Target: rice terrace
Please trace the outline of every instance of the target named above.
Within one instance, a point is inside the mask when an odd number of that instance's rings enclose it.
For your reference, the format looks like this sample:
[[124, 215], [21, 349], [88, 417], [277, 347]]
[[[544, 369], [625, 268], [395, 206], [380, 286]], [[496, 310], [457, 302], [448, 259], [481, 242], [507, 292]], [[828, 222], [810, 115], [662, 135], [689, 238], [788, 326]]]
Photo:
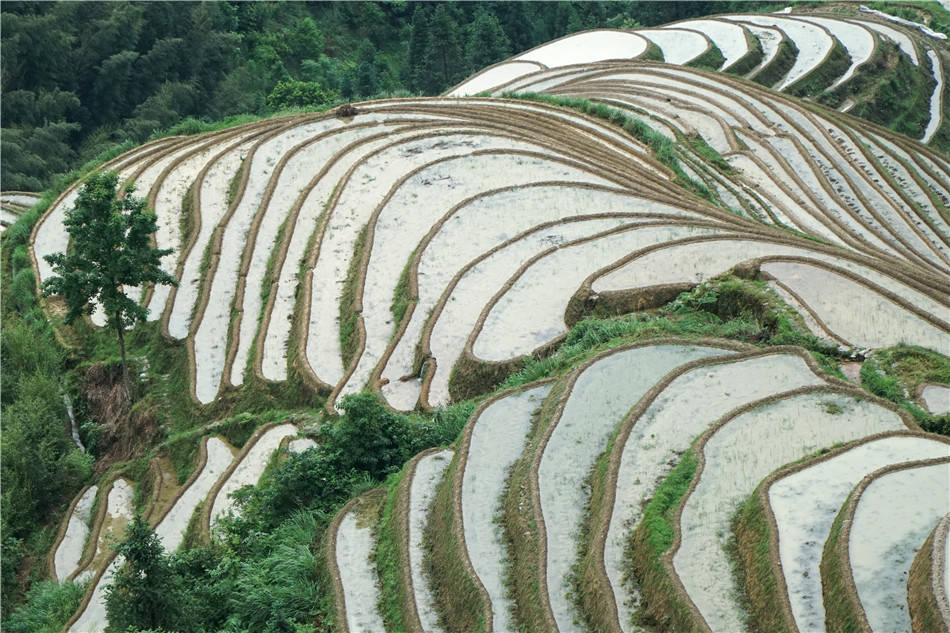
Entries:
[[[950, 632], [950, 13], [933, 3], [676, 3], [380, 3], [115, 3], [65, 3], [36, 6], [4, 2], [4, 180], [0, 203], [2, 259], [3, 630], [74, 633], [181, 632], [495, 633], [514, 632]], [[268, 45], [284, 69], [262, 109], [168, 121], [142, 139], [130, 131], [160, 100], [142, 100], [117, 127], [84, 136], [79, 151], [105, 139], [131, 140], [86, 162], [27, 177], [46, 126], [7, 127], [28, 104], [71, 103], [60, 88], [39, 87], [27, 101], [23, 68], [42, 68], [22, 42], [88, 4], [96, 23], [146, 30], [160, 13], [170, 34], [131, 56], [116, 52], [95, 72], [156, 59], [159, 47], [200, 42], [173, 29], [235, 29], [234, 48], [257, 56]], [[117, 321], [105, 290], [88, 292], [86, 313], [73, 320], [69, 293], [52, 292], [78, 247], [75, 213], [108, 183], [114, 222], [141, 212], [155, 226], [145, 245], [175, 283], [119, 284], [143, 318]], [[557, 14], [570, 25], [526, 46], [505, 24]], [[217, 84], [220, 90], [274, 69], [255, 58]], [[469, 64], [449, 74], [443, 46], [466, 36]], [[402, 44], [361, 46], [375, 20], [400, 34]], [[300, 64], [285, 50], [319, 35], [322, 48]], [[481, 59], [483, 31], [508, 42], [489, 63]], [[88, 52], [103, 43], [79, 30], [65, 46]], [[294, 100], [320, 82], [320, 102]], [[339, 67], [338, 85], [317, 73]], [[433, 73], [452, 83], [425, 88]]]

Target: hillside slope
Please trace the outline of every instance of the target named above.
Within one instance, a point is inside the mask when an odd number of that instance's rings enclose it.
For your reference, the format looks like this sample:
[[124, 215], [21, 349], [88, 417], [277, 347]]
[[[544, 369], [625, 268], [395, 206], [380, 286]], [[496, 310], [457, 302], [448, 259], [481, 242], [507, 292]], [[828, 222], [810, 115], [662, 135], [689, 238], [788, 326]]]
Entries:
[[[950, 165], [942, 152], [946, 46], [874, 20], [792, 15], [728, 16], [632, 32], [588, 32], [555, 41], [483, 71], [443, 97], [373, 101], [151, 142], [105, 163], [158, 213], [157, 243], [180, 287], [134, 289], [166, 346], [185, 349], [190, 394], [176, 394], [205, 415], [249, 390], [319, 393], [329, 418], [357, 392], [374, 392], [391, 411], [444, 414], [446, 405], [467, 401], [477, 407], [453, 447], [419, 453], [379, 491], [362, 479], [321, 538], [305, 543], [333, 604], [320, 623], [339, 631], [487, 631], [794, 630], [944, 626], [948, 575], [943, 560], [950, 441], [920, 428], [941, 411], [915, 413], [860, 388], [888, 376], [868, 362], [860, 378], [838, 371], [840, 361], [873, 359], [906, 345], [945, 368], [950, 339]], [[92, 579], [66, 631], [97, 633], [107, 626], [104, 589], [123, 561], [107, 549], [107, 536], [121, 534], [137, 491], [147, 518], [168, 551], [208, 540], [234, 504], [229, 495], [314, 447], [296, 418], [285, 416], [234, 443], [211, 426], [187, 437], [198, 445], [183, 482], [160, 450], [136, 483], [111, 474], [77, 495], [49, 557], [54, 577]], [[923, 137], [911, 138], [845, 112], [878, 99], [866, 82], [835, 109], [818, 104], [860, 80], [887, 49], [906, 65], [938, 74]], [[63, 220], [82, 183], [75, 183], [50, 205], [32, 231], [30, 251], [38, 285], [53, 274], [44, 257], [70, 246]], [[874, 526], [898, 501], [914, 519], [884, 538]], [[926, 374], [917, 372], [916, 391], [895, 399], [923, 408]], [[930, 559], [914, 560], [926, 540]]]

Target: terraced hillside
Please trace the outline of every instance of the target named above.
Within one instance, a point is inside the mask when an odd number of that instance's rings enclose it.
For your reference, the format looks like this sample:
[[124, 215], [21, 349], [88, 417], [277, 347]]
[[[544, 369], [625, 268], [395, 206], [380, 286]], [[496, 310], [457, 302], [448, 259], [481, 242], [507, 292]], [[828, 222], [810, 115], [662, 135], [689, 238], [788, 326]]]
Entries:
[[39, 195], [31, 192], [8, 191], [0, 193], [0, 232], [13, 224], [22, 213], [34, 206], [39, 199]]
[[[134, 289], [171, 345], [187, 345], [192, 399], [207, 406], [251, 383], [300, 384], [325, 396], [329, 415], [345, 396], [369, 389], [395, 411], [423, 411], [475, 397], [479, 403], [457, 443], [418, 454], [384, 490], [373, 489], [340, 509], [320, 546], [333, 587], [335, 631], [381, 631], [901, 630], [930, 631], [950, 626], [946, 499], [950, 497], [950, 439], [923, 431], [909, 410], [874, 396], [838, 370], [838, 363], [906, 343], [946, 363], [950, 338], [950, 163], [942, 152], [945, 43], [875, 19], [785, 14], [716, 17], [639, 31], [586, 32], [539, 47], [472, 77], [445, 97], [371, 101], [324, 113], [279, 117], [203, 135], [158, 139], [104, 164], [146, 197], [158, 216], [157, 246], [172, 249], [163, 265], [181, 281], [179, 287]], [[301, 452], [313, 444], [288, 422], [259, 428], [240, 449], [219, 436], [204, 436], [191, 478], [180, 485], [168, 461], [152, 460], [148, 519], [167, 551], [204, 538], [233, 506], [232, 492], [258, 481], [280, 445]], [[135, 490], [121, 477], [84, 490], [76, 497], [50, 558], [52, 576], [91, 579], [83, 603], [66, 628], [75, 633], [105, 630], [104, 588], [123, 561], [106, 547], [109, 535], [121, 535]], [[889, 55], [937, 78], [922, 140], [795, 96], [831, 101], [853, 85], [851, 111], [868, 102], [876, 61]], [[655, 316], [698, 307], [720, 319], [752, 314], [761, 327], [744, 341], [639, 326]], [[78, 182], [53, 204], [33, 230], [32, 254], [39, 284], [53, 273], [44, 256], [69, 247], [63, 217], [78, 195]], [[589, 317], [606, 319], [628, 338], [597, 341], [571, 357]], [[946, 414], [948, 386], [921, 380], [920, 391], [903, 395], [937, 415]], [[807, 341], [814, 354], [787, 341]]]
[[787, 9], [772, 15], [722, 15], [673, 23], [662, 28], [622, 31], [601, 29], [572, 34], [517, 55], [482, 71], [449, 91], [453, 97], [539, 86], [546, 91], [550, 77], [575, 79], [596, 71], [596, 66], [625, 61], [660, 61], [674, 65], [710, 69], [741, 77], [782, 92], [807, 98], [886, 126], [944, 150], [950, 149], [950, 129], [946, 125], [947, 99], [946, 68], [948, 61], [945, 35], [871, 9], [852, 15]]

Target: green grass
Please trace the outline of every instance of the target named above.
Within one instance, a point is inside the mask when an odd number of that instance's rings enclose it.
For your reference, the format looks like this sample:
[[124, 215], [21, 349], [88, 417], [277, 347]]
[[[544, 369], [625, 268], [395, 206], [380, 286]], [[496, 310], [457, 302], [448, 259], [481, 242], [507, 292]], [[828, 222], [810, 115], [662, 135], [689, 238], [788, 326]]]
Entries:
[[726, 70], [727, 74], [738, 76], [744, 76], [750, 72], [764, 60], [764, 53], [759, 39], [746, 33], [746, 40], [750, 51]]
[[822, 595], [826, 614], [825, 623], [829, 633], [858, 633], [864, 631], [861, 617], [857, 610], [859, 606], [852, 601], [845, 588], [845, 578], [849, 572], [845, 569], [839, 549], [843, 546], [839, 544], [845, 511], [852, 499], [849, 494], [834, 522], [824, 546], [820, 567], [822, 580]]
[[950, 12], [938, 2], [917, 0], [913, 2], [894, 3], [888, 2], [868, 2], [869, 8], [917, 22], [924, 23], [934, 30], [950, 36]]
[[448, 468], [442, 481], [439, 485], [431, 507], [423, 534], [424, 562], [426, 573], [432, 589], [440, 619], [447, 633], [476, 633], [487, 630], [485, 619], [486, 606], [475, 582], [469, 574], [464, 562], [464, 545], [456, 536], [456, 519], [454, 501], [454, 483], [458, 475], [457, 461], [453, 461]]
[[907, 55], [900, 51], [896, 44], [886, 42], [879, 45], [879, 53], [866, 69], [842, 87], [854, 92], [856, 104], [849, 113], [914, 138], [920, 138], [930, 118], [930, 97], [936, 85], [930, 69], [930, 59], [925, 55], [921, 56], [920, 66], [915, 66]]
[[950, 385], [950, 359], [932, 350], [917, 346], [901, 345], [887, 349], [876, 350], [867, 358], [861, 369], [861, 378], [862, 386], [873, 394], [893, 402], [911, 414], [924, 430], [950, 436], [950, 415], [934, 416], [916, 404], [914, 398], [922, 385], [932, 383]]
[[649, 44], [647, 50], [637, 58], [640, 61], [648, 61], [661, 62], [665, 61], [665, 58], [661, 48], [651, 41]]
[[772, 61], [752, 77], [751, 80], [764, 86], [771, 87], [777, 83], [790, 72], [789, 71], [794, 65], [798, 55], [798, 48], [792, 40], [786, 37], [779, 45], [779, 49]]
[[711, 44], [710, 48], [700, 56], [686, 64], [685, 66], [714, 71], [719, 69], [725, 61], [725, 58], [720, 50], [715, 44]]
[[86, 590], [86, 584], [70, 582], [43, 581], [34, 584], [27, 593], [24, 604], [12, 612], [10, 616], [3, 619], [4, 631], [11, 633], [59, 633], [78, 607]]
[[784, 617], [784, 611], [778, 595], [779, 580], [771, 560], [770, 527], [760, 500], [759, 488], [739, 508], [732, 519], [732, 549], [736, 586], [742, 588], [742, 601], [750, 616], [749, 629], [761, 633], [788, 633], [790, 629]]
[[820, 366], [831, 375], [841, 377], [837, 349], [807, 332], [796, 313], [768, 290], [763, 282], [725, 277], [702, 284], [693, 290], [682, 294], [662, 309], [645, 313], [634, 313], [612, 318], [587, 318], [576, 324], [555, 352], [543, 358], [529, 357], [523, 361], [522, 367], [502, 381], [499, 388], [509, 388], [566, 371], [580, 361], [600, 352], [623, 343], [672, 336], [687, 338], [713, 337], [737, 340], [762, 346], [775, 345], [798, 345], [811, 352]]
[[685, 137], [686, 143], [695, 154], [702, 158], [705, 163], [714, 167], [721, 172], [727, 174], [731, 175], [735, 173], [735, 169], [713, 148], [698, 134], [690, 134]]
[[535, 516], [535, 507], [530, 485], [533, 458], [539, 444], [552, 420], [553, 412], [565, 389], [565, 380], [560, 380], [552, 388], [539, 411], [532, 419], [532, 427], [522, 455], [511, 467], [502, 499], [500, 521], [505, 546], [508, 554], [505, 572], [505, 581], [513, 606], [514, 625], [523, 633], [545, 633], [548, 629], [546, 615], [542, 606], [546, 601], [546, 597], [542, 597], [538, 577], [539, 564], [541, 559], [539, 529]]
[[636, 615], [638, 625], [680, 630], [693, 630], [695, 626], [688, 608], [678, 595], [673, 582], [662, 563], [661, 556], [672, 547], [675, 533], [674, 519], [675, 513], [693, 478], [697, 465], [696, 456], [689, 449], [661, 484], [645, 508], [641, 522], [626, 543], [623, 562], [625, 581], [635, 584], [641, 593], [642, 601]]
[[603, 579], [599, 571], [599, 561], [595, 560], [591, 547], [599, 536], [598, 521], [605, 504], [607, 474], [610, 466], [610, 456], [613, 450], [619, 427], [612, 434], [606, 447], [594, 464], [584, 486], [585, 490], [590, 490], [582, 524], [579, 531], [577, 554], [577, 561], [572, 567], [570, 578], [571, 597], [577, 612], [583, 619], [587, 630], [593, 631], [610, 630], [613, 616], [611, 606], [603, 598], [613, 590], [610, 586], [603, 583]]
[[410, 254], [404, 267], [401, 273], [393, 294], [393, 298], [390, 309], [393, 316], [393, 322], [397, 327], [402, 321], [408, 308], [411, 299], [409, 295], [410, 281], [410, 270], [415, 254], [415, 248]]
[[340, 304], [340, 337], [341, 353], [344, 367], [349, 367], [355, 359], [359, 344], [357, 329], [358, 315], [354, 306], [364, 250], [368, 236], [368, 225], [361, 229], [353, 247], [353, 252], [344, 284]]
[[505, 98], [529, 100], [572, 109], [603, 120], [620, 127], [629, 135], [647, 145], [656, 159], [674, 172], [674, 183], [688, 191], [713, 203], [715, 198], [704, 183], [697, 182], [687, 175], [680, 164], [675, 143], [651, 127], [641, 119], [632, 116], [623, 110], [585, 99], [554, 96], [545, 94], [525, 92], [521, 93], [506, 92], [500, 96]]
[[388, 631], [405, 631], [409, 628], [406, 621], [405, 604], [414, 597], [406, 595], [406, 588], [403, 582], [403, 564], [400, 550], [402, 546], [403, 532], [399, 523], [401, 511], [400, 505], [402, 498], [400, 489], [405, 473], [405, 469], [388, 477], [385, 485], [387, 490], [381, 509], [380, 518], [375, 530], [376, 543], [373, 555], [380, 583], [379, 612]]
[[824, 61], [806, 75], [787, 88], [785, 92], [792, 95], [802, 97], [812, 97], [819, 94], [845, 73], [851, 65], [851, 58], [844, 46], [836, 39], [833, 47]]

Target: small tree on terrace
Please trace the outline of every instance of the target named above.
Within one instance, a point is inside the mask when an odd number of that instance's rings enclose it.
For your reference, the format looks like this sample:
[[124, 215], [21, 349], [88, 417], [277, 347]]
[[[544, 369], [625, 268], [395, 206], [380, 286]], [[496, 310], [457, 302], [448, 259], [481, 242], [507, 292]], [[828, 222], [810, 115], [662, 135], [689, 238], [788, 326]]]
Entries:
[[61, 295], [67, 304], [66, 322], [71, 323], [84, 314], [92, 314], [97, 300], [109, 319], [107, 325], [116, 332], [121, 349], [123, 383], [128, 394], [128, 378], [124, 331], [147, 317], [147, 309], [122, 290], [149, 283], [177, 285], [174, 279], [160, 268], [160, 258], [172, 250], [153, 248], [151, 239], [156, 229], [156, 215], [146, 207], [144, 199], [132, 197], [134, 186], [128, 185], [121, 200], [117, 196], [118, 176], [113, 172], [103, 172], [91, 175], [81, 188], [74, 208], [66, 212], [64, 224], [72, 240], [71, 252], [48, 255], [44, 258], [53, 266], [54, 276], [43, 283], [43, 296]]

